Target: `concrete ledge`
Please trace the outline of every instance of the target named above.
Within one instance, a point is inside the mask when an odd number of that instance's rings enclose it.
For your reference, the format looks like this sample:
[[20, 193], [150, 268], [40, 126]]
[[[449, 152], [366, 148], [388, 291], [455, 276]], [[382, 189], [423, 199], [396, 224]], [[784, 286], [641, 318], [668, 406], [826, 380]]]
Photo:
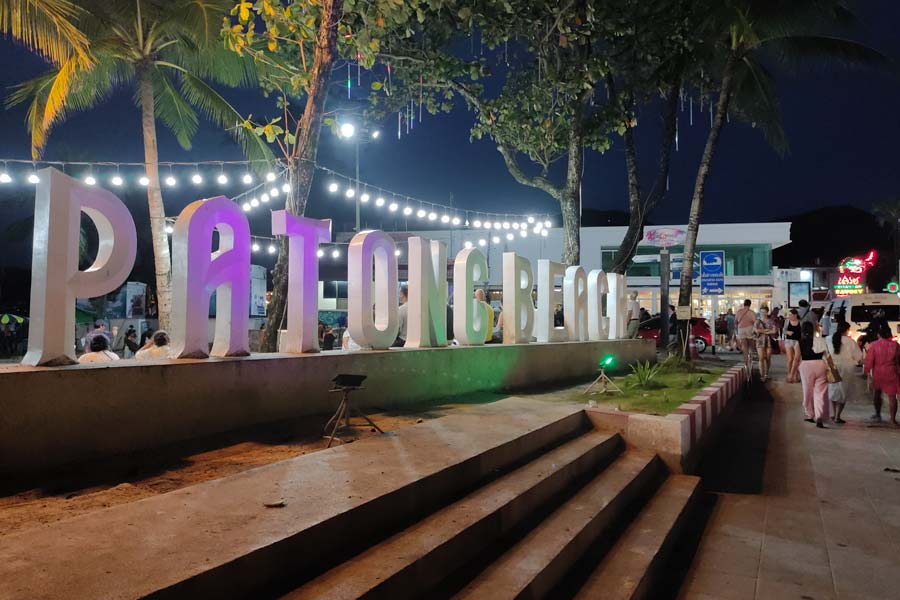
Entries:
[[598, 360], [612, 353], [623, 370], [629, 363], [656, 359], [651, 340], [616, 340], [601, 342], [579, 342], [428, 349], [398, 349], [387, 351], [335, 352], [307, 355], [261, 354], [243, 358], [146, 362], [122, 361], [113, 364], [47, 368], [12, 366], [0, 368], [0, 389], [8, 391], [0, 396], [0, 475], [26, 473], [71, 463], [136, 452], [235, 429], [313, 414], [329, 414], [337, 407], [338, 395], [328, 393], [333, 376], [340, 373], [366, 374], [365, 388], [352, 395], [357, 406], [394, 409], [477, 392], [509, 391], [528, 387], [591, 379], [596, 375]]
[[674, 473], [690, 473], [697, 464], [703, 448], [709, 441], [724, 416], [730, 413], [736, 401], [742, 397], [745, 386], [745, 374], [742, 366], [736, 366], [723, 373], [715, 383], [701, 390], [690, 400], [665, 417], [597, 408], [587, 408], [586, 412], [593, 425], [600, 429], [619, 432], [625, 437], [627, 443], [641, 449], [656, 452]]

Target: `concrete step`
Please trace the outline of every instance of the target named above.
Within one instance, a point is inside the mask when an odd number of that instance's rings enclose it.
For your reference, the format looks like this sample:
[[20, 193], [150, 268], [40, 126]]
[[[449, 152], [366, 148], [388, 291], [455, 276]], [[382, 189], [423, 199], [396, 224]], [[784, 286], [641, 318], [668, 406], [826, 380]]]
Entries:
[[590, 432], [544, 454], [533, 461], [503, 476], [366, 551], [284, 596], [290, 600], [311, 599], [389, 598], [394, 599], [420, 596], [436, 585], [451, 572], [471, 559], [473, 550], [492, 543], [507, 534], [526, 518], [566, 489], [612, 462], [625, 449], [622, 437], [599, 432]]
[[[234, 598], [261, 597], [289, 582], [307, 581], [392, 534], [540, 454], [590, 429], [582, 407], [510, 398], [402, 429], [395, 433], [290, 459], [223, 478], [3, 537], [0, 541], [0, 597], [27, 598]], [[284, 499], [281, 508], [267, 508], [268, 501]]]
[[670, 552], [684, 525], [690, 507], [696, 496], [700, 478], [681, 475], [671, 475], [667, 479], [610, 550], [575, 596], [575, 600], [592, 600], [600, 597], [606, 600], [626, 600], [650, 597], [653, 582], [659, 575]]
[[550, 598], [554, 589], [589, 548], [615, 527], [616, 521], [628, 517], [629, 507], [649, 496], [665, 476], [666, 468], [660, 459], [651, 453], [629, 450], [614, 462], [485, 569], [454, 597], [459, 599]]

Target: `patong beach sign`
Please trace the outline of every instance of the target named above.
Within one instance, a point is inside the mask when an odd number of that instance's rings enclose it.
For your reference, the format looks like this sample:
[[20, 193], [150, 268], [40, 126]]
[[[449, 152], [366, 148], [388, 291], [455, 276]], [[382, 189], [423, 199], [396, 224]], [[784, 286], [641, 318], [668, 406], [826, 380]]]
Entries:
[[[75, 363], [75, 299], [99, 296], [115, 290], [126, 281], [136, 258], [137, 238], [133, 218], [119, 198], [107, 190], [88, 186], [52, 168], [42, 171], [36, 193], [31, 296], [31, 322], [28, 351], [22, 363], [30, 365], [58, 365]], [[247, 217], [238, 205], [223, 195], [190, 203], [177, 217], [172, 238], [173, 281], [172, 342], [174, 356], [185, 358], [248, 356], [250, 254], [251, 238]], [[624, 336], [626, 284], [624, 276], [538, 259], [536, 271], [529, 260], [512, 252], [503, 253], [503, 344], [606, 340]], [[364, 348], [388, 349], [398, 333], [398, 265], [394, 240], [382, 231], [363, 231], [353, 236], [348, 249], [348, 326], [351, 337]], [[331, 239], [331, 222], [295, 216], [281, 210], [272, 212], [272, 233], [289, 238], [287, 328], [279, 349], [288, 353], [318, 352], [318, 245]], [[426, 348], [446, 346], [447, 246], [442, 242], [413, 236], [409, 240], [409, 310], [406, 348]], [[464, 346], [484, 345], [490, 327], [485, 306], [473, 298], [474, 288], [488, 281], [487, 259], [477, 248], [467, 248], [456, 254], [453, 270], [453, 319], [457, 342]], [[99, 238], [97, 258], [85, 271], [77, 269], [81, 212], [95, 223]], [[208, 346], [207, 318], [211, 294], [217, 297], [217, 312], [212, 350]], [[553, 326], [555, 305], [564, 306], [565, 327]], [[213, 231], [219, 232], [219, 247], [212, 252]], [[531, 291], [537, 286], [536, 306]]]

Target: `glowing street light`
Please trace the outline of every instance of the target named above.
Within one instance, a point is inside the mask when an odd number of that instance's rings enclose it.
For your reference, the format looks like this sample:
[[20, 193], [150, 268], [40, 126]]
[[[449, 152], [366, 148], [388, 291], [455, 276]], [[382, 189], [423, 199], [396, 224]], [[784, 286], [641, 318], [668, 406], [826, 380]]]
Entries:
[[346, 138], [350, 138], [354, 136], [355, 132], [355, 126], [351, 123], [347, 122], [340, 125], [340, 129], [339, 129], [341, 137]]

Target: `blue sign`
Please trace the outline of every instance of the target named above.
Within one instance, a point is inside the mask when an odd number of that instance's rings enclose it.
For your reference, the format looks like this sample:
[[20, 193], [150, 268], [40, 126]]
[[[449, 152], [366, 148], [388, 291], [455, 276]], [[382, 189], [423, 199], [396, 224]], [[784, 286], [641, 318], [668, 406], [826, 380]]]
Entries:
[[725, 262], [724, 251], [704, 251], [700, 252], [700, 279], [701, 295], [720, 295], [725, 292], [724, 275], [724, 270]]
[[[683, 255], [672, 255], [670, 261], [670, 267], [671, 279], [676, 281], [680, 280], [683, 263]], [[700, 261], [695, 257], [692, 273], [692, 281], [695, 285], [698, 281], [700, 276]]]

